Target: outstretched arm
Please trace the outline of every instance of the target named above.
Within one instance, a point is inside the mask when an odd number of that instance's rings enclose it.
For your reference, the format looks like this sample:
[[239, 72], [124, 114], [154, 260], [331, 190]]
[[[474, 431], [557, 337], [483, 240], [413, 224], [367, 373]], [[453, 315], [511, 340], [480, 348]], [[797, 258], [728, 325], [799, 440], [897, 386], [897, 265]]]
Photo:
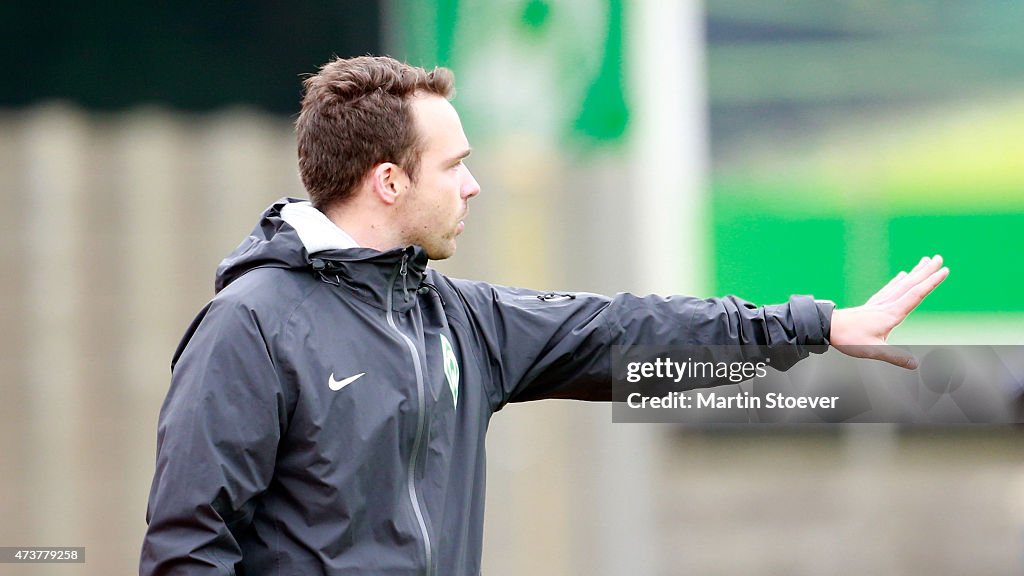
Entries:
[[933, 290], [949, 275], [949, 269], [942, 266], [942, 257], [938, 255], [931, 258], [924, 257], [910, 273], [900, 272], [862, 306], [834, 310], [832, 317], [830, 344], [845, 354], [855, 357], [881, 360], [904, 368], [913, 369], [917, 367], [917, 360], [905, 351], [886, 345], [889, 335], [923, 300]]

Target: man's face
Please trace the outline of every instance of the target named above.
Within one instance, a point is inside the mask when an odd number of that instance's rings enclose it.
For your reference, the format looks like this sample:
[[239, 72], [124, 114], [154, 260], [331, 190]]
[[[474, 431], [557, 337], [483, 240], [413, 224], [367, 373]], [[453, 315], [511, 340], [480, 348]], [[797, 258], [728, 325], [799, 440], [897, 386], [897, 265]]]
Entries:
[[464, 229], [469, 199], [478, 194], [480, 187], [463, 161], [469, 154], [470, 148], [457, 113], [447, 99], [432, 95], [416, 96], [412, 101], [413, 116], [422, 145], [419, 169], [415, 181], [397, 200], [398, 219], [405, 242], [422, 246], [430, 259], [439, 260], [452, 256], [456, 249], [456, 237]]

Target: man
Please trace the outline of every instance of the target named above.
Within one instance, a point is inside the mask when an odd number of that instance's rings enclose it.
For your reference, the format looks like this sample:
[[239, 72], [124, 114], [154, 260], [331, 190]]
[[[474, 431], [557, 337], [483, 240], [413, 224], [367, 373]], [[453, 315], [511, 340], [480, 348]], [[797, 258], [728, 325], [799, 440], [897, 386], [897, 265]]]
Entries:
[[300, 175], [313, 203], [284, 199], [269, 207], [252, 233], [218, 268], [217, 294], [190, 326], [174, 357], [172, 383], [160, 416], [157, 463], [139, 572], [143, 574], [381, 574], [472, 575], [480, 572], [484, 495], [484, 438], [490, 416], [508, 403], [547, 398], [609, 400], [611, 344], [752, 344], [793, 349], [798, 358], [829, 342], [843, 351], [912, 367], [912, 358], [881, 346], [890, 332], [948, 273], [937, 256], [896, 277], [863, 307], [833, 311], [833, 304], [795, 295], [787, 304], [757, 308], [734, 297], [714, 299], [549, 294], [448, 278], [427, 267], [428, 260], [451, 257], [478, 184], [464, 163], [471, 149], [451, 103], [453, 79], [445, 68], [427, 72], [387, 58], [365, 57], [330, 62], [308, 80], [297, 127]]

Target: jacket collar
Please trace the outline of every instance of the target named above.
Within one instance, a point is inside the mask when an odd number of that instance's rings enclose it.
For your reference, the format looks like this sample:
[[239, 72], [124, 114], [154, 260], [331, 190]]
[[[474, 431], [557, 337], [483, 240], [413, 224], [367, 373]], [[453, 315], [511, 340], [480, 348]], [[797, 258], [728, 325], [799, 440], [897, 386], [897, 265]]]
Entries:
[[310, 265], [320, 280], [326, 283], [352, 290], [356, 297], [385, 309], [390, 301], [393, 310], [404, 311], [415, 305], [417, 293], [425, 278], [428, 259], [423, 249], [417, 245], [383, 252], [367, 248], [322, 251], [310, 257]]
[[396, 310], [403, 310], [411, 307], [425, 274], [427, 258], [422, 248], [412, 246], [383, 252], [368, 248], [362, 248], [345, 232], [309, 202], [295, 202], [284, 205], [281, 209], [281, 218], [295, 230], [309, 257], [310, 264], [319, 278], [325, 282], [340, 286], [345, 285], [354, 291], [356, 296], [386, 308], [390, 292], [392, 307]]

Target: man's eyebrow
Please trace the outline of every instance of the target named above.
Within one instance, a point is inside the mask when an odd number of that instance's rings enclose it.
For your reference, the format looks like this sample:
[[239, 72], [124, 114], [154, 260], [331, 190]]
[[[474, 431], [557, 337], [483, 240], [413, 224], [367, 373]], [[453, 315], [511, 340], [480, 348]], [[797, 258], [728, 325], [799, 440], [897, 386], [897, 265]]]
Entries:
[[460, 161], [468, 157], [472, 152], [472, 148], [468, 148], [460, 153], [452, 157], [451, 161], [456, 162]]

